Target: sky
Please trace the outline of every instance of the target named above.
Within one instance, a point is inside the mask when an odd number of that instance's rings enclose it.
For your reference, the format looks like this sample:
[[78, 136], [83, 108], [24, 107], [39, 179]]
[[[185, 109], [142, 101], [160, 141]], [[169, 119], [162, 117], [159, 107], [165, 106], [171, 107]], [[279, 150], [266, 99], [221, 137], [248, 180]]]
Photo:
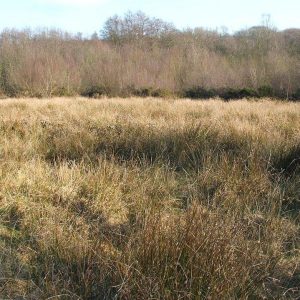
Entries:
[[225, 27], [231, 32], [261, 24], [263, 15], [271, 15], [271, 24], [280, 30], [288, 28], [300, 28], [300, 0], [218, 0], [145, 0], [141, 1], [135, 0], [0, 0], [0, 30], [7, 28], [21, 29], [26, 28], [36, 29], [45, 27], [59, 29], [73, 33], [82, 32], [85, 36], [99, 31], [107, 18], [116, 14], [122, 15], [130, 10], [134, 12], [140, 10], [150, 16], [157, 17], [172, 23], [179, 29], [199, 27], [203, 27], [209, 29], [215, 29]]

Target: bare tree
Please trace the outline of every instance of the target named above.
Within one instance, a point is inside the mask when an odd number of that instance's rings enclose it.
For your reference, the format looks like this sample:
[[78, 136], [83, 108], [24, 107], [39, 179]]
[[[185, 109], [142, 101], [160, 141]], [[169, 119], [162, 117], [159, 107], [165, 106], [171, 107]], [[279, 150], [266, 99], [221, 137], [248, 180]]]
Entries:
[[101, 35], [103, 39], [118, 43], [125, 41], [129, 41], [140, 40], [146, 38], [158, 38], [170, 33], [175, 32], [176, 30], [173, 24], [165, 22], [163, 20], [156, 18], [151, 18], [145, 14], [143, 12], [139, 11], [135, 13], [129, 11], [123, 18], [116, 15], [110, 18], [105, 22], [103, 30], [101, 31]]

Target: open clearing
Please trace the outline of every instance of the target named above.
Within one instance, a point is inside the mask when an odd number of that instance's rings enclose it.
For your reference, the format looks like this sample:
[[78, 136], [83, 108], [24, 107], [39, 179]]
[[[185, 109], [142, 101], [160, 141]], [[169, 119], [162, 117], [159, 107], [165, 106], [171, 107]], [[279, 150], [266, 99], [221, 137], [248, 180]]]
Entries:
[[300, 299], [299, 210], [300, 204], [300, 103], [265, 100], [253, 101], [242, 100], [230, 102], [215, 100], [204, 101], [141, 99], [113, 99], [89, 100], [81, 98], [62, 99], [24, 99], [2, 100], [0, 106], [0, 298], [15, 299], [139, 299], [266, 299]]

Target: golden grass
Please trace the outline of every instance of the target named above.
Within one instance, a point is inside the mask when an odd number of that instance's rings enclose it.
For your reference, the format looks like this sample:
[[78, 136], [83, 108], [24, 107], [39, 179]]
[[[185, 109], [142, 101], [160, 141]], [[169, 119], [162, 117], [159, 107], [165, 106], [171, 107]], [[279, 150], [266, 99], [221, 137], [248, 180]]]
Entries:
[[268, 298], [297, 299], [300, 295], [299, 215], [300, 201], [300, 104], [267, 100], [255, 101], [241, 100], [227, 103], [217, 100], [202, 101], [141, 99], [113, 99], [91, 100], [81, 98], [67, 99], [13, 99], [0, 102], [0, 298], [19, 299], [226, 299]]

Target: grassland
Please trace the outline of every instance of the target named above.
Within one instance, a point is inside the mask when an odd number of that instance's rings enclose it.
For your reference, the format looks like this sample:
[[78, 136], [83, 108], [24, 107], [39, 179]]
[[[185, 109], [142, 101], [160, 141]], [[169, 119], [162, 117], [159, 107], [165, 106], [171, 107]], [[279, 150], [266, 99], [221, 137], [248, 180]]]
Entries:
[[300, 299], [299, 211], [300, 205], [300, 103], [278, 102], [269, 100], [224, 102], [217, 100], [201, 101], [142, 99], [114, 99], [92, 100], [78, 99], [4, 100], [0, 102], [0, 299]]

